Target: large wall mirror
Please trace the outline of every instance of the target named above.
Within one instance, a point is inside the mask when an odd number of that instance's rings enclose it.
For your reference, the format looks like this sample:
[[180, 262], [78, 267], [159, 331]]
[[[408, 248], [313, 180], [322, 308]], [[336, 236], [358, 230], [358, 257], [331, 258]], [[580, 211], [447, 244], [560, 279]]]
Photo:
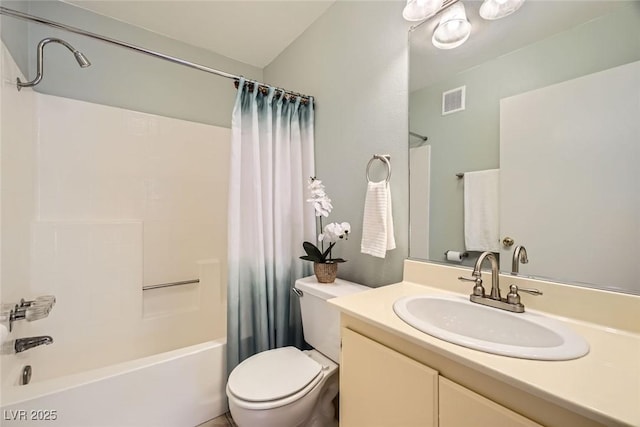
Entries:
[[[480, 252], [466, 249], [465, 245], [465, 197], [465, 180], [461, 174], [498, 169], [498, 181], [495, 212], [498, 230], [493, 251], [500, 254], [500, 270], [511, 272], [513, 250], [518, 245], [526, 246], [529, 263], [520, 265], [518, 274], [640, 294], [640, 1], [555, 1], [527, 0], [518, 11], [500, 20], [487, 21], [479, 16], [480, 1], [461, 0], [472, 27], [470, 38], [462, 45], [449, 51], [435, 48], [431, 38], [439, 20], [437, 16], [410, 29], [410, 241], [409, 258], [472, 265]], [[469, 254], [460, 261], [447, 259], [447, 250]], [[454, 104], [444, 105], [443, 96]]]

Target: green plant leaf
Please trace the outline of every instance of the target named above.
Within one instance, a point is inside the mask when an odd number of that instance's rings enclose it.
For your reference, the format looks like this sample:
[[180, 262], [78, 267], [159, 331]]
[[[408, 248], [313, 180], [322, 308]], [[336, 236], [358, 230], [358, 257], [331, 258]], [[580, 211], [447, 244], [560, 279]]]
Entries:
[[347, 261], [347, 260], [340, 258], [331, 258], [333, 259], [328, 259], [327, 262], [332, 263], [343, 263]]
[[301, 259], [317, 262], [325, 262], [325, 258], [319, 249], [313, 244], [305, 241], [303, 244], [304, 249], [307, 254], [306, 258], [301, 257]]

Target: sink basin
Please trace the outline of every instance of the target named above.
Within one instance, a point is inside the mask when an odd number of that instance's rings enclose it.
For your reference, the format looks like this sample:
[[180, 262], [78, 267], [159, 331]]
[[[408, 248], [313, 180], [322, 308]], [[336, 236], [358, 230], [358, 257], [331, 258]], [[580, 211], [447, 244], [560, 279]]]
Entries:
[[519, 358], [541, 360], [567, 360], [581, 357], [588, 353], [589, 345], [585, 340], [559, 321], [539, 314], [527, 312], [518, 314], [473, 303], [466, 298], [453, 296], [447, 297], [421, 295], [404, 297], [396, 301], [393, 306], [395, 313], [405, 322], [416, 329], [443, 340], [474, 349], [495, 354]]

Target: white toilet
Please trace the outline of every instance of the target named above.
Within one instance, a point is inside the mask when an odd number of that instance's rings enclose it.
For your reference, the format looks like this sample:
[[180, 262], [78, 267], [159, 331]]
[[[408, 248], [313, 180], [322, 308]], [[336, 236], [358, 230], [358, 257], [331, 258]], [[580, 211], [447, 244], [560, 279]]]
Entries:
[[231, 415], [239, 427], [296, 427], [300, 426], [317, 427], [335, 426], [333, 400], [339, 391], [338, 376], [338, 365], [340, 346], [340, 326], [339, 311], [327, 303], [327, 299], [363, 291], [371, 288], [338, 279], [332, 284], [319, 284], [314, 275], [296, 281], [295, 288], [299, 295], [305, 341], [315, 348], [308, 351], [301, 351], [294, 347], [286, 347], [261, 352], [243, 361], [230, 374], [226, 389]]

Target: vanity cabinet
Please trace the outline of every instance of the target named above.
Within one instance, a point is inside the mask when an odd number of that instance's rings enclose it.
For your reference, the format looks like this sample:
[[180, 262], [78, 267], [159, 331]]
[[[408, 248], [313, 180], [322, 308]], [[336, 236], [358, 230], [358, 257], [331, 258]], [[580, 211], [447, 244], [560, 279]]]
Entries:
[[414, 427], [543, 427], [529, 419], [443, 376], [436, 370], [368, 337], [343, 326], [340, 377], [340, 427], [387, 427], [391, 426]]
[[369, 427], [409, 426], [438, 427], [438, 372], [406, 356], [348, 329], [342, 329], [342, 346], [340, 376], [340, 427]]
[[466, 427], [470, 426], [479, 427], [543, 427], [528, 419], [445, 378], [440, 376], [439, 381], [439, 427]]

